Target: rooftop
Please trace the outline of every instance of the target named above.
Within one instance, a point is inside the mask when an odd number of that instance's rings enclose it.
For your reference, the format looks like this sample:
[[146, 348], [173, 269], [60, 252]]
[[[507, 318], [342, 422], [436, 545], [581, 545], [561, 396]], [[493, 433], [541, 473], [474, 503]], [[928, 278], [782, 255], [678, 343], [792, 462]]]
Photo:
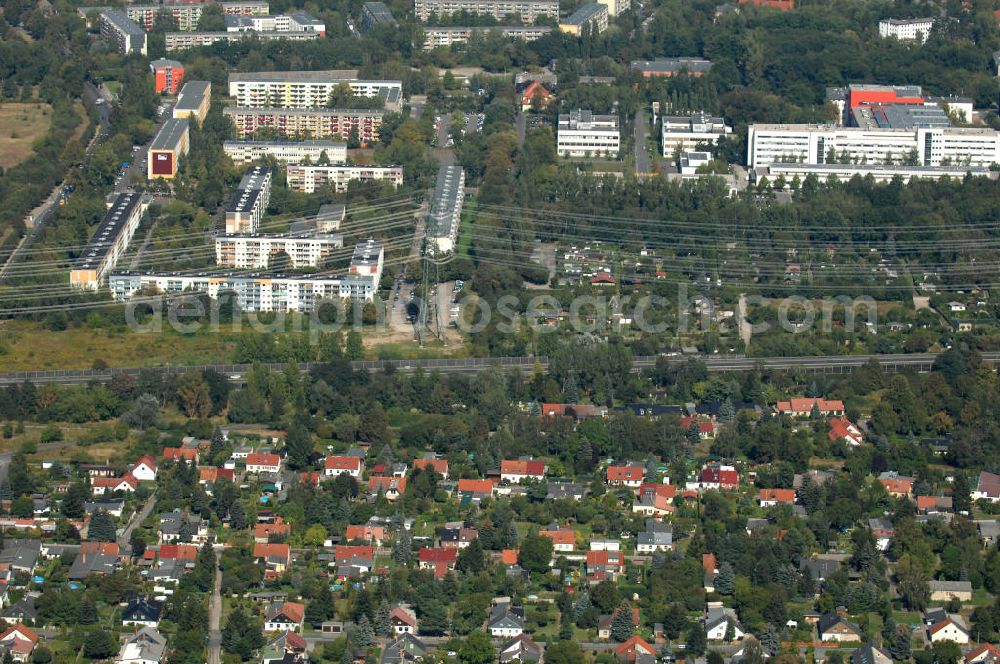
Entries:
[[138, 193], [124, 193], [117, 196], [102, 220], [84, 251], [75, 263], [75, 269], [95, 269], [101, 262], [107, 254], [136, 208], [141, 203], [142, 195]]
[[582, 6], [560, 22], [566, 25], [580, 25], [592, 19], [599, 14], [607, 11], [607, 6], [597, 3], [590, 3]]
[[203, 100], [209, 93], [211, 89], [211, 83], [208, 81], [186, 81], [180, 91], [174, 110], [189, 110], [193, 111], [198, 110]]
[[185, 118], [171, 118], [166, 120], [161, 128], [158, 132], [150, 145], [150, 150], [173, 150], [177, 149], [179, 144], [188, 131], [188, 120]]

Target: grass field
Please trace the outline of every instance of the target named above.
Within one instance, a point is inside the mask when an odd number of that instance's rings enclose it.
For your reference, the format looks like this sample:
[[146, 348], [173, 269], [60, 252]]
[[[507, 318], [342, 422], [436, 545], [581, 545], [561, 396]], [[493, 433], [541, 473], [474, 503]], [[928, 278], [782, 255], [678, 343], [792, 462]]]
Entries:
[[28, 158], [33, 152], [33, 144], [35, 140], [45, 135], [50, 126], [52, 110], [49, 105], [38, 102], [27, 103], [10, 102], [0, 104], [0, 167], [9, 168]]

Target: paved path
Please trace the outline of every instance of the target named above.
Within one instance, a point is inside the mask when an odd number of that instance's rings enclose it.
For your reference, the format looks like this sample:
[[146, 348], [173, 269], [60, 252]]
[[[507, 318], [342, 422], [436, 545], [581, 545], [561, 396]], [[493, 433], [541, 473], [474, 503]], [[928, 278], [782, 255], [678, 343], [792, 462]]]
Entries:
[[209, 624], [208, 655], [207, 660], [208, 664], [221, 664], [221, 615], [222, 611], [221, 588], [221, 581], [222, 577], [219, 562], [220, 555], [219, 550], [214, 550], [216, 562], [215, 577], [213, 591], [209, 601]]
[[123, 549], [129, 545], [131, 535], [135, 528], [145, 521], [146, 518], [150, 515], [156, 504], [156, 496], [154, 492], [147, 500], [143, 507], [133, 515], [128, 524], [123, 530], [119, 538], [119, 546]]
[[645, 119], [644, 111], [640, 109], [636, 111], [634, 119], [634, 133], [636, 160], [636, 175], [640, 176], [652, 174], [652, 167], [647, 147], [647, 139], [649, 131], [648, 125]]

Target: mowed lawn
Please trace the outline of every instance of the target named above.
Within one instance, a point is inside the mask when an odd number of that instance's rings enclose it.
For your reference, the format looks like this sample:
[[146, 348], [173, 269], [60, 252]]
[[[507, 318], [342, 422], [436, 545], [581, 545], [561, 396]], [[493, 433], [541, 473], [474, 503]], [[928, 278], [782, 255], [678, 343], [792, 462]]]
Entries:
[[0, 167], [9, 168], [16, 165], [33, 154], [33, 144], [35, 140], [45, 135], [51, 123], [52, 109], [49, 105], [38, 102], [6, 102], [0, 104]]

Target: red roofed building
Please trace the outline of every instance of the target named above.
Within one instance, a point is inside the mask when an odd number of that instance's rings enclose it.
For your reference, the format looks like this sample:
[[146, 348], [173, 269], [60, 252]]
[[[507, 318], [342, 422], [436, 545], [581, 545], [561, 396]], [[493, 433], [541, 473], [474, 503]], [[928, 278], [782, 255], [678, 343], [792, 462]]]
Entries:
[[586, 558], [586, 565], [588, 577], [591, 583], [598, 583], [606, 579], [616, 580], [624, 569], [624, 557], [622, 551], [608, 550], [592, 551], [587, 551]]
[[518, 563], [519, 549], [504, 549], [501, 553], [501, 560], [503, 564], [508, 565], [513, 565]]
[[272, 606], [265, 615], [264, 632], [289, 631], [296, 632], [301, 631], [303, 626], [305, 607], [303, 604], [294, 602], [285, 602], [280, 605]]
[[91, 489], [94, 496], [98, 496], [119, 491], [124, 492], [134, 492], [138, 486], [138, 482], [131, 474], [127, 474], [119, 478], [97, 477], [92, 479], [91, 484]]
[[222, 480], [234, 481], [235, 477], [235, 473], [234, 469], [211, 467], [202, 467], [199, 471], [199, 484], [205, 485], [212, 484]]
[[520, 93], [522, 112], [532, 109], [537, 98], [538, 104], [541, 108], [547, 108], [552, 99], [552, 94], [544, 85], [537, 81], [531, 81]]
[[912, 497], [914, 479], [911, 477], [903, 476], [893, 471], [888, 471], [880, 474], [879, 481], [890, 495], [897, 498], [906, 497]]
[[557, 528], [555, 529], [538, 531], [539, 536], [551, 538], [553, 545], [553, 550], [557, 552], [572, 552], [576, 547], [576, 539], [575, 532], [569, 528]]
[[953, 498], [950, 496], [916, 496], [917, 510], [927, 513], [945, 513], [953, 511]]
[[273, 473], [278, 473], [281, 469], [281, 458], [276, 453], [249, 453], [246, 459], [246, 469], [248, 473], [262, 473], [266, 472]]
[[457, 486], [457, 491], [462, 494], [477, 494], [491, 496], [495, 488], [495, 484], [493, 480], [487, 479], [459, 479]]
[[453, 569], [457, 558], [458, 548], [438, 548], [424, 547], [420, 549], [418, 556], [419, 564], [421, 569], [433, 571], [436, 579], [443, 579], [447, 574], [447, 572]]
[[129, 471], [131, 475], [140, 481], [155, 481], [157, 474], [158, 466], [154, 458], [149, 455], [143, 455], [132, 467]]
[[964, 664], [994, 664], [1000, 661], [1000, 647], [988, 643], [984, 643], [978, 647], [966, 652], [964, 656]]
[[196, 560], [198, 551], [198, 546], [187, 544], [161, 544], [158, 550], [158, 557], [162, 560]]
[[[715, 433], [715, 425], [713, 422], [704, 420], [697, 420], [697, 425], [700, 439], [708, 439], [714, 437]], [[692, 422], [694, 421], [692, 417], [685, 417], [680, 420], [680, 425], [686, 430], [690, 427]]]
[[677, 486], [669, 484], [648, 482], [650, 483], [642, 483], [637, 492], [640, 497], [645, 493], [652, 493], [659, 497], [662, 497], [672, 501], [677, 492]]
[[163, 450], [163, 461], [176, 462], [197, 463], [199, 458], [199, 450], [196, 448], [188, 448], [168, 447]]
[[405, 477], [387, 476], [370, 476], [368, 486], [370, 494], [376, 495], [380, 493], [389, 501], [393, 501], [397, 499], [405, 493], [407, 481]]
[[842, 401], [838, 400], [833, 400], [829, 401], [822, 398], [794, 398], [789, 401], [779, 401], [776, 406], [778, 413], [795, 417], [808, 417], [812, 415], [814, 406], [816, 407], [820, 415], [827, 417], [840, 416], [844, 416], [844, 405]]
[[300, 483], [309, 485], [318, 486], [320, 485], [320, 473], [313, 471], [304, 471], [299, 474], [299, 479]]
[[447, 479], [448, 475], [448, 459], [418, 459], [413, 462], [414, 469], [426, 470], [430, 469]]
[[773, 507], [781, 504], [794, 505], [796, 498], [796, 493], [794, 489], [760, 489], [759, 496], [759, 503], [762, 508]]
[[600, 271], [590, 278], [590, 284], [594, 286], [613, 286], [617, 283], [615, 278], [610, 272]]
[[698, 488], [702, 489], [729, 490], [734, 490], [738, 488], [739, 484], [739, 475], [733, 466], [715, 464], [711, 464], [703, 469], [699, 477]]
[[607, 413], [607, 409], [603, 407], [590, 404], [584, 404], [572, 403], [568, 404], [548, 403], [542, 402], [540, 405], [541, 417], [548, 417], [563, 416], [572, 417], [579, 420], [595, 417], [604, 417]]
[[120, 548], [118, 543], [114, 542], [85, 541], [80, 543], [79, 553], [84, 554], [100, 554], [114, 556], [118, 556], [120, 552]]
[[645, 470], [642, 466], [626, 465], [612, 465], [607, 468], [606, 475], [606, 483], [610, 486], [623, 486], [636, 489], [642, 485], [645, 475]]
[[334, 552], [336, 563], [345, 563], [353, 559], [373, 560], [375, 556], [374, 551], [374, 547], [369, 545], [336, 545]]
[[254, 558], [264, 563], [265, 569], [265, 577], [271, 579], [277, 578], [286, 571], [290, 562], [291, 556], [289, 544], [279, 543], [255, 543], [253, 551]]
[[617, 660], [629, 663], [634, 663], [641, 656], [656, 656], [656, 650], [647, 642], [641, 636], [634, 635], [615, 649], [615, 656]]
[[829, 421], [830, 430], [827, 435], [831, 441], [837, 441], [842, 440], [849, 445], [854, 446], [859, 446], [863, 441], [863, 435], [860, 429], [846, 418], [840, 417], [838, 418], [831, 418]]
[[360, 476], [362, 469], [362, 462], [359, 457], [351, 456], [329, 456], [325, 458], [324, 467], [324, 474], [328, 477], [335, 477], [343, 474], [347, 474], [356, 479]]
[[348, 525], [346, 529], [345, 538], [346, 542], [357, 541], [372, 542], [376, 545], [381, 546], [383, 542], [388, 542], [391, 537], [389, 530], [383, 526], [375, 526], [367, 525]]
[[38, 635], [31, 629], [20, 623], [16, 623], [10, 627], [0, 635], [0, 647], [7, 648], [15, 661], [20, 662], [24, 662], [28, 661], [39, 639]]
[[546, 465], [543, 461], [529, 460], [503, 460], [501, 463], [501, 481], [506, 481], [511, 483], [518, 484], [525, 479], [538, 480], [543, 480], [546, 470]]
[[976, 487], [971, 493], [972, 500], [986, 500], [993, 503], [1000, 502], [1000, 475], [981, 470]]
[[257, 523], [254, 527], [254, 538], [255, 542], [264, 543], [270, 542], [273, 537], [278, 537], [283, 538], [288, 536], [291, 530], [290, 525], [285, 523], [281, 517], [277, 517], [274, 522], [268, 523]]
[[740, 4], [751, 4], [758, 7], [765, 6], [785, 11], [794, 9], [794, 0], [739, 0]]

